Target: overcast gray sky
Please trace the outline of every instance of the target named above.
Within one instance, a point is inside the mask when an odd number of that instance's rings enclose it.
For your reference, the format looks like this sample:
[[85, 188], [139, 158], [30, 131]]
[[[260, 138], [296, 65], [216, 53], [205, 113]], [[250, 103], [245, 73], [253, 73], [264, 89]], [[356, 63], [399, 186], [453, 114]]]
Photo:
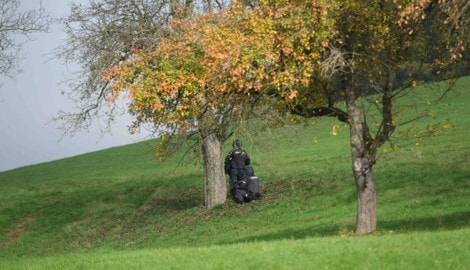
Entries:
[[[22, 71], [13, 80], [0, 75], [0, 134], [0, 172], [15, 168], [59, 159], [115, 146], [128, 144], [150, 138], [148, 134], [129, 135], [127, 127], [130, 123], [130, 118], [125, 116], [117, 120], [112, 130], [112, 134], [102, 135], [97, 126], [88, 133], [76, 135], [72, 138], [65, 138], [59, 141], [61, 134], [56, 125], [48, 123], [61, 110], [70, 111], [72, 105], [65, 95], [61, 95], [61, 91], [67, 90], [61, 82], [71, 77], [72, 67], [67, 67], [62, 60], [49, 60], [51, 51], [66, 38], [59, 25], [54, 25], [49, 33], [43, 33], [35, 35], [35, 39], [25, 44], [22, 51], [24, 58], [20, 64]], [[85, 0], [21, 0], [21, 8], [28, 9], [38, 9], [41, 3], [49, 14], [54, 17], [62, 16], [68, 13], [71, 3], [87, 2]]]

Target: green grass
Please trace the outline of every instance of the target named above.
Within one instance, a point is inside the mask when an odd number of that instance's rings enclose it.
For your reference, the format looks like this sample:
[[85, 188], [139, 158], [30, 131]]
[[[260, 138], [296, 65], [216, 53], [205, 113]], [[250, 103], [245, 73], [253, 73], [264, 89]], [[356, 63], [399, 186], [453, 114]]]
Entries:
[[[398, 131], [394, 139], [399, 147], [384, 146], [374, 169], [378, 198], [378, 229], [375, 234], [364, 237], [354, 236], [356, 209], [356, 195], [351, 169], [348, 128], [330, 119], [316, 120], [307, 124], [298, 124], [280, 129], [269, 129], [242, 139], [246, 145], [261, 183], [263, 199], [254, 204], [239, 205], [229, 200], [226, 204], [207, 211], [203, 206], [203, 172], [200, 160], [188, 159], [181, 164], [178, 156], [160, 165], [150, 153], [156, 141], [144, 142], [0, 173], [0, 269], [141, 269], [180, 269], [235, 268], [292, 269], [464, 269], [470, 267], [469, 243], [470, 225], [470, 123], [468, 107], [470, 76], [459, 80], [455, 90], [432, 108], [434, 118], [423, 119], [416, 127], [425, 130], [427, 126], [440, 127], [440, 131], [422, 141], [411, 133], [405, 139]], [[437, 88], [415, 88], [414, 96], [394, 107], [404, 113], [403, 120], [416, 110], [428, 110], [427, 100], [438, 96]], [[335, 136], [329, 135], [332, 125], [338, 125], [339, 133]]]
[[3, 263], [4, 269], [161, 269], [237, 269], [241, 268], [246, 269], [378, 269], [467, 269], [470, 262], [468, 256], [470, 229], [463, 229], [455, 231], [405, 234], [394, 234], [377, 236], [357, 237], [342, 237], [308, 238], [300, 241], [289, 239], [274, 241], [247, 243], [241, 243], [230, 245], [217, 245], [206, 247], [177, 247], [161, 249], [149, 249], [126, 251], [99, 250], [91, 253], [78, 253], [42, 258], [10, 259]]

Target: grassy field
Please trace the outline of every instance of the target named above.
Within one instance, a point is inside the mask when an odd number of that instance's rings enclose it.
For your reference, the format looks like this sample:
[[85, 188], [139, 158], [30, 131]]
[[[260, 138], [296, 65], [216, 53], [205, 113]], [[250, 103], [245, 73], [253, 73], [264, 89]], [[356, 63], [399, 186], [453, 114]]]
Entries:
[[[355, 237], [356, 196], [351, 169], [348, 128], [332, 119], [324, 119], [277, 129], [269, 129], [242, 138], [252, 158], [254, 168], [261, 181], [262, 201], [238, 206], [232, 201], [210, 210], [203, 208], [203, 176], [201, 160], [188, 158], [181, 162], [181, 154], [160, 165], [150, 153], [156, 141], [148, 141], [0, 173], [0, 269], [239, 269], [470, 269], [470, 118], [469, 98], [470, 76], [459, 80], [454, 91], [433, 107], [427, 102], [438, 97], [438, 87], [417, 88], [413, 96], [397, 105], [396, 109], [405, 113], [398, 121], [403, 121], [418, 111], [428, 110], [431, 117], [422, 119], [416, 127], [404, 126], [393, 140], [399, 147], [384, 146], [374, 170], [378, 197], [378, 230], [374, 235]], [[435, 132], [432, 137], [421, 139], [414, 136], [417, 129]], [[336, 136], [329, 134], [333, 128], [338, 131]]]

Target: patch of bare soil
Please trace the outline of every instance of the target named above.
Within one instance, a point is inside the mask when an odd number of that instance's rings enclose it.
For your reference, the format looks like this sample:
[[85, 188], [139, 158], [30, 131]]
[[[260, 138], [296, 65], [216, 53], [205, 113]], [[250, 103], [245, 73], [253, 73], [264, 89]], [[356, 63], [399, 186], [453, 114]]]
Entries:
[[8, 248], [9, 246], [21, 237], [23, 233], [27, 230], [28, 226], [33, 223], [36, 219], [36, 215], [35, 214], [31, 214], [27, 216], [19, 223], [19, 224], [10, 231], [5, 242], [2, 245], [4, 249]]

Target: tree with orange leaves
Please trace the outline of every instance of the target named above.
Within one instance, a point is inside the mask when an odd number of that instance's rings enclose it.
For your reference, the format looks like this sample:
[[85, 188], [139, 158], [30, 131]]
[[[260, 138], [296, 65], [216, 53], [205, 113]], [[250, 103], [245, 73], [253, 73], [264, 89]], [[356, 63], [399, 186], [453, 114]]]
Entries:
[[102, 78], [112, 84], [113, 99], [125, 92], [130, 99], [130, 111], [135, 117], [135, 127], [148, 122], [165, 130], [167, 134], [185, 134], [196, 131], [201, 137], [205, 172], [205, 205], [209, 208], [225, 202], [227, 193], [222, 160], [222, 146], [227, 137], [227, 131], [230, 126], [237, 126], [238, 121], [246, 119], [253, 108], [271, 100], [269, 92], [284, 96], [287, 101], [296, 98], [295, 86], [305, 83], [312, 74], [315, 62], [319, 59], [323, 47], [302, 48], [302, 53], [297, 52], [303, 45], [317, 42], [324, 45], [329, 36], [327, 14], [325, 10], [329, 5], [313, 5], [308, 1], [288, 1], [287, 5], [277, 6], [276, 1], [268, 2], [262, 1], [264, 5], [248, 9], [234, 0], [230, 9], [205, 14], [189, 19], [175, 19], [170, 23], [171, 34], [166, 38], [161, 39], [153, 51], [132, 50], [132, 58], [102, 72]]
[[[290, 112], [307, 117], [332, 116], [347, 124], [350, 130], [351, 159], [357, 194], [357, 211], [356, 234], [366, 234], [376, 231], [376, 193], [373, 167], [377, 161], [378, 149], [388, 142], [393, 145], [392, 136], [396, 129], [420, 118], [399, 120], [400, 111], [393, 106], [397, 99], [403, 97], [416, 86], [420, 79], [428, 77], [434, 80], [454, 78], [455, 65], [463, 58], [465, 48], [468, 44], [468, 26], [465, 30], [465, 22], [468, 22], [468, 5], [461, 1], [429, 0], [376, 0], [372, 1], [338, 0], [332, 13], [331, 20], [335, 21], [335, 33], [329, 43], [327, 52], [323, 55], [318, 72], [311, 77], [309, 83], [297, 88], [298, 94], [291, 104]], [[314, 97], [319, 94], [319, 89], [323, 94], [323, 100]]]

